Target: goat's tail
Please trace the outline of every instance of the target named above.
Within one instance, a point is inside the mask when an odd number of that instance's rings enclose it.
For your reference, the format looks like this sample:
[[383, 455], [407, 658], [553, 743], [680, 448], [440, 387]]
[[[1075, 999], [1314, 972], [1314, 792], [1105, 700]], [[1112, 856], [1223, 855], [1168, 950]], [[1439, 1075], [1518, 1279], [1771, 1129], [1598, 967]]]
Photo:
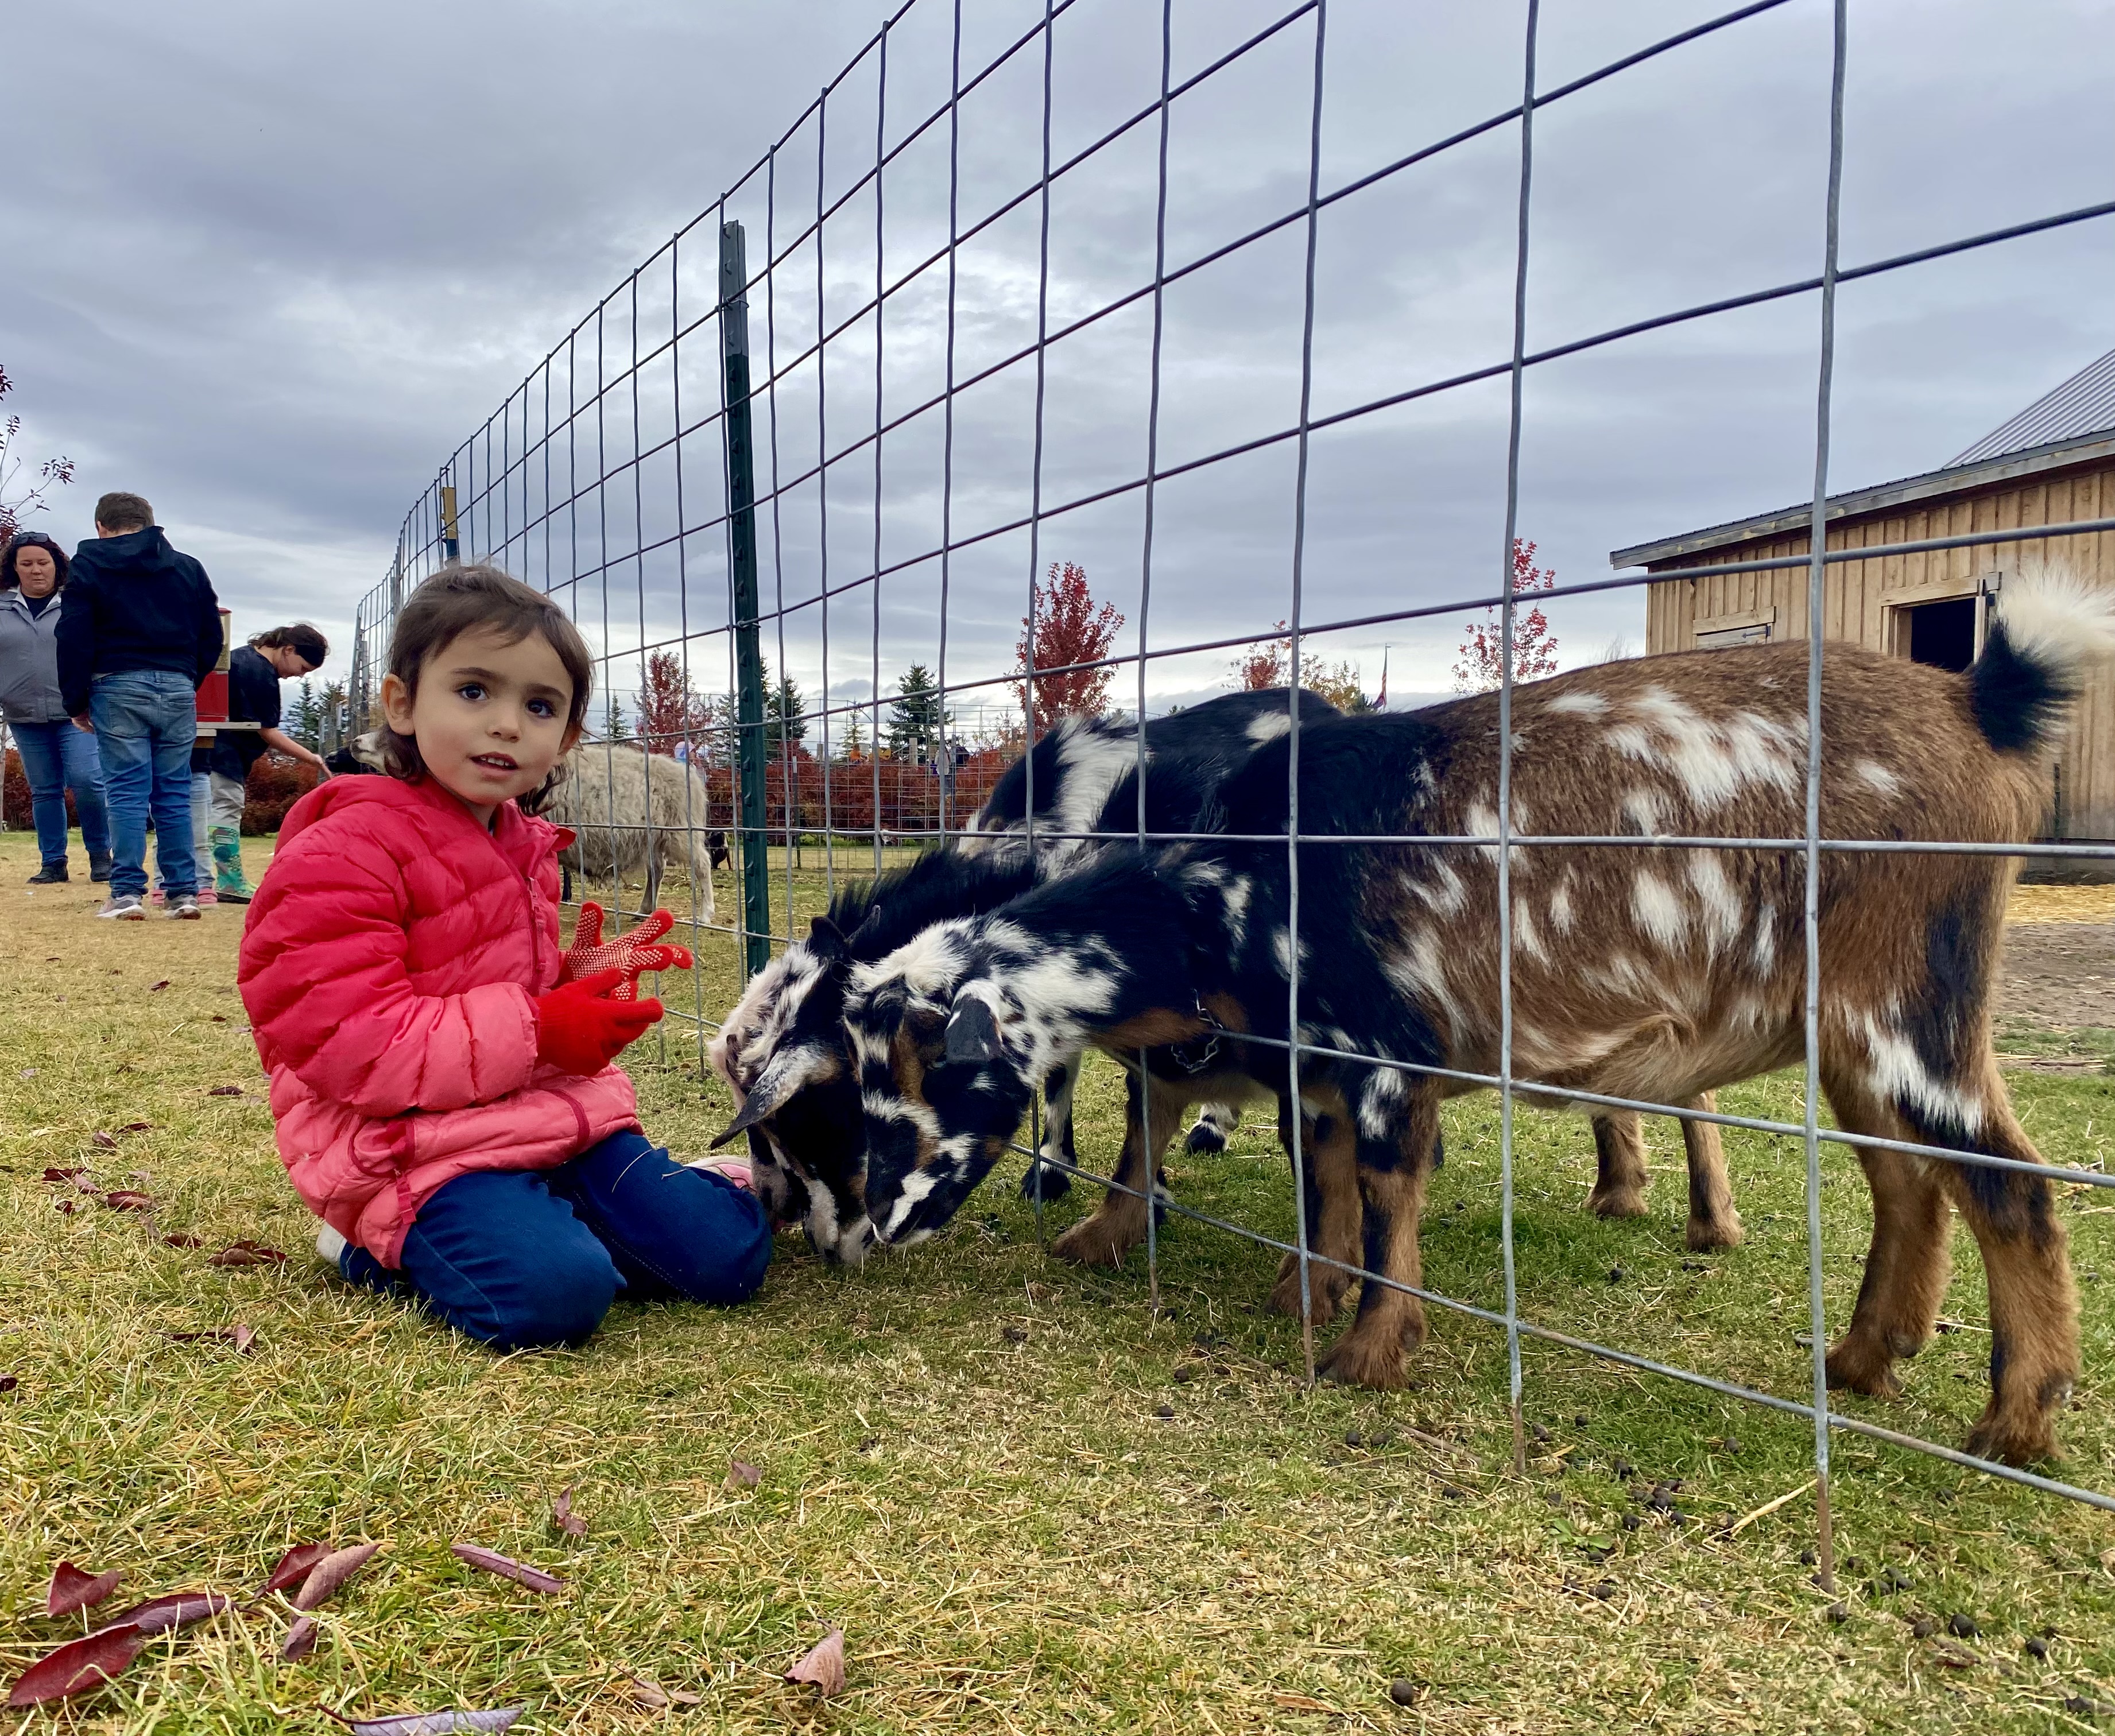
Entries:
[[2091, 665], [2115, 653], [2115, 588], [2093, 584], [2072, 567], [2034, 565], [2007, 577], [1980, 654], [1968, 671], [1971, 708], [1979, 729], [1993, 747], [2003, 753], [2031, 756], [2048, 748]]

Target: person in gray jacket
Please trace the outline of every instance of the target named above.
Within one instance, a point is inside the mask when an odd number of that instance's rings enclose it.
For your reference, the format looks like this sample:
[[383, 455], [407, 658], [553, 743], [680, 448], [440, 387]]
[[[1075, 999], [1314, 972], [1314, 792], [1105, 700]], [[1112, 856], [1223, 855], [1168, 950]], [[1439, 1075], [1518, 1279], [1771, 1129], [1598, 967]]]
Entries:
[[0, 552], [0, 712], [16, 741], [29, 789], [42, 864], [29, 885], [62, 883], [69, 880], [67, 791], [71, 787], [94, 882], [107, 882], [111, 877], [112, 862], [102, 771], [94, 737], [74, 727], [62, 702], [57, 672], [56, 633], [70, 562], [60, 545], [40, 531], [21, 531]]

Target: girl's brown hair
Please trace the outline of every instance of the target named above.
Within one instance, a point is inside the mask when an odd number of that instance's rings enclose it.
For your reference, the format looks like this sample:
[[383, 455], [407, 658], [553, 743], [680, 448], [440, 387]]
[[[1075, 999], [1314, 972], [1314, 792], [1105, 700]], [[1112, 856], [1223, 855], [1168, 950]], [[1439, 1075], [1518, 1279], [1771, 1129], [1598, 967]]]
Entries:
[[310, 623], [298, 622], [268, 630], [252, 636], [247, 642], [252, 648], [293, 648], [313, 670], [320, 667], [328, 657], [328, 642], [319, 630]]
[[[493, 632], [510, 645], [537, 633], [551, 646], [571, 679], [572, 690], [566, 724], [567, 735], [578, 731], [585, 717], [592, 685], [592, 656], [574, 624], [551, 599], [491, 565], [449, 566], [420, 584], [399, 611], [390, 643], [386, 667], [415, 699], [423, 666], [465, 633], [479, 629]], [[377, 718], [385, 769], [401, 779], [415, 782], [425, 773], [415, 738], [391, 729], [385, 718]], [[543, 792], [524, 798], [525, 805]]]

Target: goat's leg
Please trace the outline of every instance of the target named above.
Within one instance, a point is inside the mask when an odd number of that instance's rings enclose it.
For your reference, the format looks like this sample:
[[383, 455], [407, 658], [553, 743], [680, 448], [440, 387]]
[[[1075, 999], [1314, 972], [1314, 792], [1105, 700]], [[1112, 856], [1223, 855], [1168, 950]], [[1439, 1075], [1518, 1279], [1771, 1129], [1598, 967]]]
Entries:
[[1225, 1150], [1231, 1134], [1239, 1125], [1239, 1108], [1231, 1104], [1214, 1103], [1204, 1105], [1196, 1123], [1192, 1126], [1186, 1141], [1186, 1150], [1192, 1155], [1215, 1155]]
[[1160, 1080], [1152, 1081], [1150, 1092], [1143, 1092], [1138, 1074], [1128, 1074], [1126, 1138], [1114, 1182], [1093, 1214], [1071, 1227], [1053, 1244], [1052, 1253], [1073, 1263], [1115, 1267], [1146, 1234], [1149, 1193], [1157, 1187], [1160, 1156], [1178, 1129], [1188, 1102]]
[[[1684, 1119], [1681, 1124], [1689, 1180], [1688, 1215], [1686, 1240], [1691, 1252], [1712, 1252], [1739, 1245], [1744, 1239], [1744, 1228], [1734, 1204], [1726, 1170], [1721, 1130], [1716, 1124]], [[1680, 1106], [1716, 1113], [1715, 1092], [1706, 1092]]]
[[1084, 1056], [1076, 1056], [1051, 1070], [1044, 1083], [1044, 1118], [1039, 1156], [1031, 1160], [1020, 1186], [1022, 1198], [1053, 1199], [1070, 1192], [1073, 1179], [1068, 1171], [1044, 1163], [1044, 1158], [1053, 1157], [1066, 1162], [1077, 1164], [1072, 1125], [1073, 1099]]
[[[1949, 1278], [1951, 1212], [1941, 1180], [1925, 1161], [1888, 1151], [1860, 1148], [1857, 1153], [1873, 1198], [1874, 1229], [1851, 1326], [1828, 1353], [1828, 1384], [1871, 1396], [1895, 1398], [1902, 1390], [1894, 1364], [1922, 1349], [1933, 1333]], [[1844, 1105], [1831, 1095], [1839, 1121], [1852, 1130], [1897, 1138], [1914, 1136], [1892, 1114], [1846, 1115]]]
[[662, 854], [662, 835], [649, 827], [645, 834], [645, 898], [641, 911], [642, 915], [658, 908], [658, 895], [663, 871]]
[[[1302, 1203], [1310, 1252], [1334, 1264], [1309, 1262], [1308, 1299], [1313, 1320], [1318, 1326], [1335, 1319], [1354, 1277], [1349, 1268], [1360, 1263], [1360, 1198], [1358, 1178], [1358, 1145], [1355, 1122], [1339, 1098], [1331, 1112], [1303, 1119], [1301, 1150], [1305, 1187]], [[1283, 1255], [1268, 1306], [1273, 1312], [1297, 1317], [1301, 1312], [1300, 1262], [1296, 1254]], [[1290, 1130], [1281, 1115], [1281, 1132], [1290, 1153]]]
[[1363, 1204], [1364, 1259], [1365, 1269], [1389, 1282], [1365, 1279], [1355, 1320], [1324, 1359], [1321, 1371], [1330, 1379], [1374, 1388], [1397, 1389], [1407, 1385], [1406, 1349], [1422, 1343], [1426, 1325], [1420, 1300], [1398, 1286], [1421, 1284], [1419, 1226], [1438, 1138], [1438, 1096], [1428, 1086], [1411, 1088], [1401, 1116], [1398, 1136], [1392, 1141], [1370, 1138], [1361, 1133], [1357, 1141], [1358, 1175]]
[[1591, 1123], [1596, 1150], [1597, 1178], [1585, 1203], [1587, 1210], [1603, 1217], [1627, 1218], [1644, 1216], [1647, 1210], [1645, 1195], [1649, 1184], [1640, 1115], [1636, 1111], [1603, 1109], [1592, 1112]]

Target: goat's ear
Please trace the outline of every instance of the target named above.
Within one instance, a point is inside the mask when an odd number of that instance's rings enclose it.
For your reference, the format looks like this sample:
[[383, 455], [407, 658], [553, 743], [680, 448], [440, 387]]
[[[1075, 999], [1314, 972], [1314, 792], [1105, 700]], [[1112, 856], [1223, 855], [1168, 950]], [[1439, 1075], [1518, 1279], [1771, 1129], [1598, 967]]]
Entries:
[[997, 1022], [989, 1002], [980, 996], [957, 996], [946, 1026], [944, 1057], [947, 1063], [987, 1064], [1001, 1054], [1001, 1046]]
[[817, 915], [812, 918], [809, 943], [810, 950], [827, 962], [834, 963], [846, 957], [849, 943], [842, 932], [827, 916]]
[[733, 1120], [711, 1142], [711, 1149], [717, 1149], [776, 1113], [791, 1093], [791, 1075], [788, 1069], [775, 1065], [766, 1067]]

